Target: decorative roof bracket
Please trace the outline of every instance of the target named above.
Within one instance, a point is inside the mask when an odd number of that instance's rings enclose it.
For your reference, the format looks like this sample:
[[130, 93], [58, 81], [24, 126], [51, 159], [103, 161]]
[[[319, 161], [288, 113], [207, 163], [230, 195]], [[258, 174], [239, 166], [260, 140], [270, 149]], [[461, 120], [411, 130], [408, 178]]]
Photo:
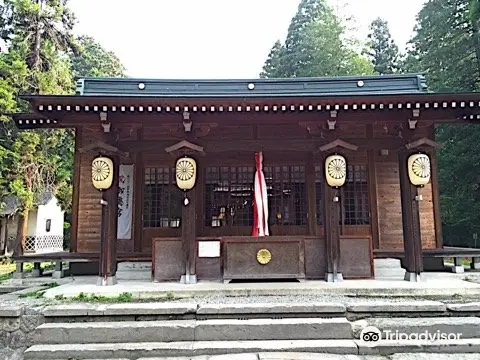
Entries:
[[103, 141], [98, 140], [89, 144], [78, 149], [80, 153], [82, 153], [91, 154], [100, 152], [100, 153], [108, 155], [118, 155], [122, 157], [126, 158], [130, 157], [128, 152], [124, 152], [119, 149], [118, 148]]
[[422, 147], [428, 147], [436, 149], [440, 149], [443, 148], [443, 145], [432, 140], [424, 137], [417, 140], [411, 142], [405, 145], [405, 148], [410, 150]]
[[414, 128], [415, 130], [418, 121], [420, 117], [420, 109], [414, 109], [412, 112], [412, 119], [411, 117], [408, 121], [409, 125], [409, 129], [413, 130]]
[[165, 151], [173, 156], [186, 155], [188, 155], [196, 153], [201, 155], [205, 155], [204, 148], [201, 146], [192, 143], [186, 140], [183, 140], [173, 145], [166, 148]]
[[320, 147], [318, 150], [320, 152], [324, 152], [337, 148], [342, 148], [353, 151], [357, 151], [359, 147], [355, 145], [347, 142], [340, 139], [337, 139]]
[[331, 118], [327, 119], [327, 122], [329, 130], [335, 130], [337, 120], [338, 112], [335, 110], [331, 111], [330, 112], [330, 117]]

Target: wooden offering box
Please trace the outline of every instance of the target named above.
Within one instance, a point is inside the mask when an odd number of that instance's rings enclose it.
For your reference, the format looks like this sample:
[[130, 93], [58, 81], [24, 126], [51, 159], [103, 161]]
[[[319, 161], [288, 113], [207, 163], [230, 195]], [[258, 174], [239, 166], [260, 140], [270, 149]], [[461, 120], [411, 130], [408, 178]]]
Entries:
[[223, 277], [225, 281], [236, 279], [250, 279], [254, 280], [269, 279], [305, 279], [304, 253], [303, 238], [296, 236], [271, 236], [267, 237], [223, 237], [224, 273]]

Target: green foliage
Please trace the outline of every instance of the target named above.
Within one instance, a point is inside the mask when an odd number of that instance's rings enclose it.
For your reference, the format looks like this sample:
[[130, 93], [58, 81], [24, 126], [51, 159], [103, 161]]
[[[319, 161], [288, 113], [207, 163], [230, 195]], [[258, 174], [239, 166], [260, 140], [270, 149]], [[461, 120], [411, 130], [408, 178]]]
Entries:
[[303, 0], [300, 4], [297, 13], [293, 18], [289, 27], [286, 42], [282, 45], [278, 40], [272, 48], [264, 66], [261, 76], [265, 78], [326, 76], [372, 74], [373, 67], [366, 58], [357, 52], [359, 45], [347, 38], [345, 24], [334, 13], [325, 0]]
[[405, 72], [421, 72], [426, 75], [431, 89], [437, 91], [470, 91], [475, 89], [479, 74], [472, 28], [468, 12], [469, 0], [432, 0], [427, 2], [418, 15], [418, 21], [416, 27], [416, 34], [411, 41], [411, 48], [403, 64]]
[[284, 67], [282, 60], [284, 57], [284, 48], [280, 41], [278, 40], [271, 49], [267, 59], [264, 65], [263, 70], [260, 75], [261, 78], [276, 77], [286, 77], [283, 67]]
[[[415, 35], [411, 42], [407, 56], [402, 63], [403, 72], [423, 72], [427, 77], [430, 89], [439, 92], [464, 92], [477, 90], [480, 76], [478, 37], [479, 4], [477, 0], [430, 0], [424, 6], [418, 16]], [[441, 209], [445, 245], [474, 246], [473, 233], [480, 233], [480, 165], [480, 127], [472, 125], [455, 125], [439, 125], [436, 130], [436, 140], [445, 146], [438, 154]]]
[[[89, 295], [82, 292], [78, 296], [68, 299], [69, 301], [76, 302], [99, 303], [129, 303], [133, 301], [133, 294], [126, 292], [122, 293], [117, 296], [110, 297], [101, 295], [93, 294]], [[60, 298], [54, 297], [58, 300], [66, 299], [64, 297]]]
[[0, 5], [0, 38], [6, 46], [0, 53], [0, 199], [6, 195], [16, 195], [20, 201], [19, 212], [26, 218], [30, 209], [35, 206], [38, 199], [46, 192], [53, 192], [59, 200], [60, 204], [67, 212], [71, 209], [73, 160], [74, 154], [74, 131], [70, 129], [62, 130], [34, 130], [18, 132], [10, 118], [11, 113], [31, 111], [26, 103], [18, 99], [19, 94], [72, 94], [75, 90], [74, 76], [123, 76], [124, 68], [116, 56], [112, 53], [105, 50], [90, 37], [74, 38], [72, 31], [75, 20], [67, 5], [68, 0], [4, 0]]
[[32, 291], [24, 293], [19, 294], [19, 298], [33, 298], [38, 299], [43, 298], [44, 294], [45, 294], [45, 290], [35, 290], [37, 291]]
[[371, 23], [369, 37], [370, 41], [368, 54], [371, 58], [375, 71], [379, 74], [391, 74], [396, 71], [399, 54], [399, 50], [391, 36], [388, 24], [385, 20], [378, 18]]
[[106, 50], [90, 36], [80, 36], [77, 40], [81, 48], [81, 54], [70, 53], [70, 61], [72, 65], [73, 75], [77, 77], [125, 77], [125, 69], [124, 67], [118, 58], [113, 52]]

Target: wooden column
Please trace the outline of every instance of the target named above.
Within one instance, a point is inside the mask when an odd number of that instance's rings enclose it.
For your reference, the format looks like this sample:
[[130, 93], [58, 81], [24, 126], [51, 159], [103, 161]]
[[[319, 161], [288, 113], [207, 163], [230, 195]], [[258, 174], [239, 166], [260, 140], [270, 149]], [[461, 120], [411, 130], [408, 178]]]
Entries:
[[339, 196], [341, 190], [332, 188], [325, 181], [323, 202], [324, 206], [324, 220], [326, 252], [327, 268], [326, 280], [329, 282], [334, 282], [341, 279], [340, 275], [341, 275], [339, 267], [340, 261], [340, 224], [339, 226], [340, 218], [341, 204]]
[[116, 283], [117, 253], [117, 233], [118, 211], [118, 190], [119, 168], [119, 160], [118, 156], [112, 156], [111, 158], [113, 162], [113, 183], [110, 189], [106, 190], [103, 194], [102, 199], [106, 201], [107, 205], [102, 205], [102, 231], [105, 235], [101, 250], [100, 271], [98, 285], [113, 285]]
[[197, 185], [192, 190], [186, 193], [189, 203], [185, 206], [183, 203], [182, 218], [182, 239], [185, 263], [185, 273], [181, 279], [181, 283], [191, 284], [197, 281], [195, 272], [196, 264], [195, 248], [196, 234], [196, 211]]
[[423, 266], [422, 249], [420, 219], [419, 204], [416, 198], [418, 194], [417, 188], [411, 184], [408, 174], [408, 160], [409, 152], [400, 149], [399, 154], [399, 169], [401, 194], [402, 214], [403, 230], [405, 257], [405, 263], [406, 271], [405, 280], [412, 281], [419, 281], [419, 275], [423, 272]]
[[434, 212], [435, 233], [436, 241], [436, 248], [443, 248], [443, 234], [441, 217], [440, 196], [438, 166], [437, 155], [435, 149], [429, 151], [431, 163], [431, 175], [432, 197]]
[[70, 252], [76, 252], [77, 250], [78, 219], [79, 209], [80, 184], [81, 162], [81, 158], [82, 156], [79, 150], [81, 146], [81, 142], [82, 132], [80, 127], [75, 128], [75, 140], [74, 163], [73, 177], [72, 196], [72, 215], [71, 219], [70, 242]]
[[367, 157], [368, 155], [368, 176], [369, 192], [370, 214], [370, 218], [372, 239], [373, 249], [380, 249], [379, 236], [379, 222], [377, 200], [377, 178], [376, 171], [375, 154], [374, 150], [368, 150]]
[[[377, 195], [377, 182], [376, 169], [375, 154], [375, 150], [371, 148], [367, 151], [368, 171], [369, 199], [370, 209], [370, 218], [372, 239], [373, 249], [380, 249], [379, 238], [379, 220], [378, 216]], [[374, 136], [374, 129], [372, 124], [366, 125], [366, 130], [368, 139], [371, 139], [372, 145], [375, 141]]]
[[134, 235], [133, 239], [134, 243], [134, 252], [138, 253], [142, 251], [143, 226], [143, 222], [144, 200], [143, 202], [144, 194], [144, 166], [143, 153], [137, 152], [135, 159], [135, 177], [134, 200]]
[[309, 233], [312, 237], [318, 235], [317, 232], [316, 204], [316, 199], [318, 195], [316, 194], [315, 169], [313, 158], [313, 154], [309, 153], [307, 158], [306, 167], [306, 178], [307, 190], [308, 212], [308, 219]]

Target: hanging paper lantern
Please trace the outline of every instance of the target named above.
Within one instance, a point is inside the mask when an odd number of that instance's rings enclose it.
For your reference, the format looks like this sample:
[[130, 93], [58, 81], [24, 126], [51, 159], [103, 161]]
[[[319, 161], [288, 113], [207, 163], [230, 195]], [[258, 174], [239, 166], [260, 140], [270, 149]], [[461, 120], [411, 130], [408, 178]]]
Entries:
[[340, 155], [332, 155], [326, 158], [325, 165], [325, 172], [327, 184], [332, 187], [339, 187], [343, 186], [346, 180], [347, 170], [347, 165], [346, 161], [344, 157]]
[[113, 179], [113, 162], [110, 158], [104, 157], [96, 157], [92, 162], [92, 182], [94, 187], [99, 190], [105, 190], [109, 189], [112, 185]]
[[176, 167], [176, 178], [177, 186], [182, 190], [189, 190], [193, 188], [195, 184], [196, 178], [196, 161], [193, 159], [188, 157], [184, 157], [177, 160]]
[[408, 172], [409, 178], [412, 184], [416, 186], [424, 186], [429, 183], [430, 179], [431, 173], [430, 159], [428, 155], [421, 153], [411, 155], [408, 159]]

